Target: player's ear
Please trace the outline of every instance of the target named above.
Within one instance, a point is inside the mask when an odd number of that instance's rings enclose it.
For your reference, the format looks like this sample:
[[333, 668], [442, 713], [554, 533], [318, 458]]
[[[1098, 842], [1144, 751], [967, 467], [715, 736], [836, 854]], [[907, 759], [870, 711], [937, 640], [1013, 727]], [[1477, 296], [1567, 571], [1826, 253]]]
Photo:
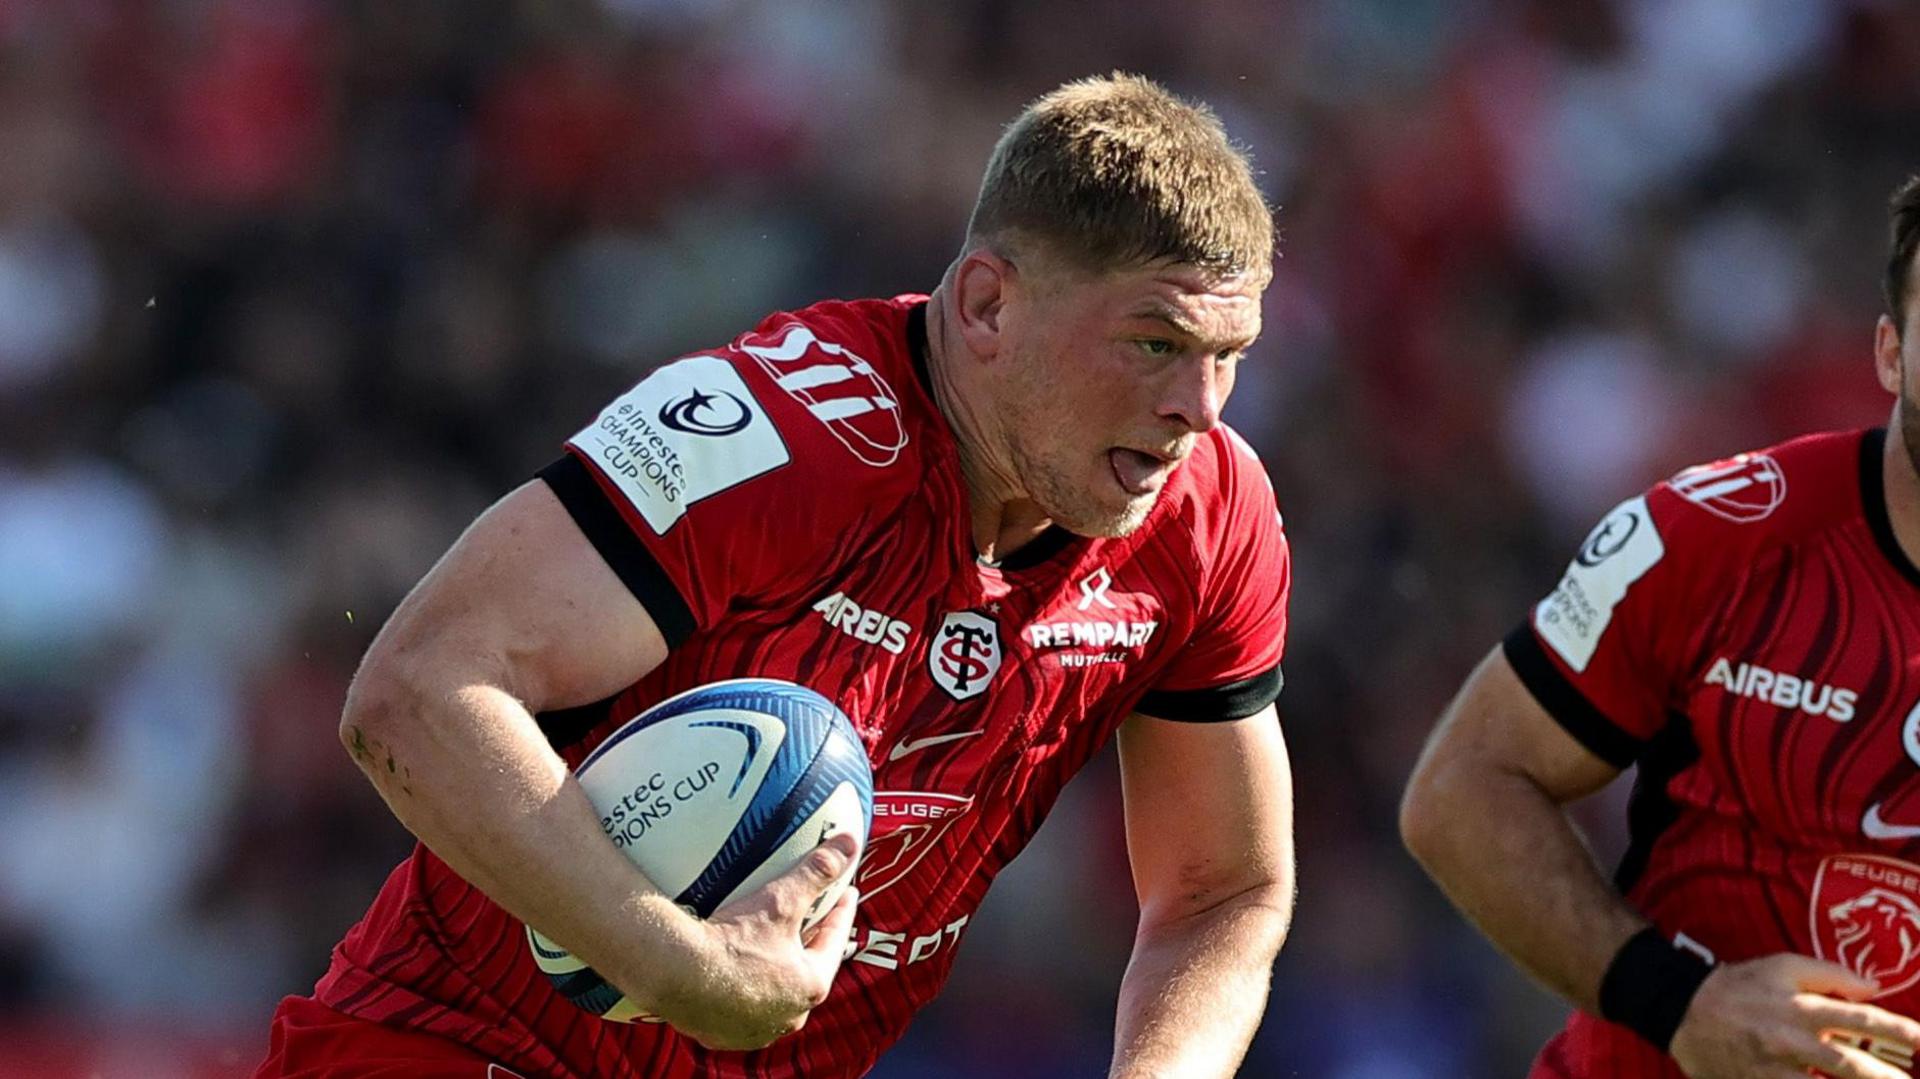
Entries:
[[1902, 333], [1890, 316], [1882, 314], [1876, 322], [1874, 347], [1876, 372], [1880, 385], [1890, 393], [1899, 394], [1901, 386], [1901, 367]]
[[954, 274], [954, 307], [960, 331], [973, 355], [989, 359], [1000, 351], [1002, 326], [1006, 302], [1017, 273], [1014, 263], [984, 247], [976, 247], [964, 255]]

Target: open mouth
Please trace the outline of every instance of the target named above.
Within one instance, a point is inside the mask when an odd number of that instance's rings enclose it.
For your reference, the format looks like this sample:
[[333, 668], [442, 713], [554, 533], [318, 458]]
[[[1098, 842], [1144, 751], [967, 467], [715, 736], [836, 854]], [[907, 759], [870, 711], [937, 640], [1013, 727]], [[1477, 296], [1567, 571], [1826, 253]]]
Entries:
[[1171, 471], [1172, 463], [1150, 454], [1135, 450], [1117, 447], [1109, 451], [1109, 461], [1116, 480], [1123, 490], [1136, 497], [1154, 494], [1162, 487]]

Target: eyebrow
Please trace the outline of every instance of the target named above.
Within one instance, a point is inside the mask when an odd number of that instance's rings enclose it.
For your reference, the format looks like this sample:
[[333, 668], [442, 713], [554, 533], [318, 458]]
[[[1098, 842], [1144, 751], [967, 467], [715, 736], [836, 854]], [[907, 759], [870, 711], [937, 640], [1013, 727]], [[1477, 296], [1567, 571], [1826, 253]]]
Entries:
[[[1135, 311], [1132, 317], [1162, 322], [1181, 334], [1196, 340], [1205, 340], [1205, 336], [1198, 327], [1176, 308], [1158, 303], [1152, 303]], [[1244, 341], [1230, 343], [1226, 346], [1240, 351], [1250, 347], [1255, 338], [1249, 338]]]
[[1155, 303], [1137, 310], [1132, 317], [1160, 321], [1177, 331], [1190, 337], [1198, 338], [1202, 336], [1198, 326], [1189, 320], [1175, 308]]

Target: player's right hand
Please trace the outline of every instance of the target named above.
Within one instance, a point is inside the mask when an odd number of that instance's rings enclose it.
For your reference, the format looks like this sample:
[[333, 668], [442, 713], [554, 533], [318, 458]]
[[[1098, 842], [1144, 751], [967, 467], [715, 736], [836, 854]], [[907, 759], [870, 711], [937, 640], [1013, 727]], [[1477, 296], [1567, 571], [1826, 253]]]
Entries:
[[858, 850], [852, 837], [843, 833], [830, 837], [791, 870], [752, 893], [722, 907], [703, 923], [703, 941], [695, 967], [661, 997], [656, 1013], [677, 1030], [711, 1049], [744, 1050], [759, 1048], [802, 1028], [811, 1010], [824, 1002], [840, 964], [852, 926], [857, 895], [849, 886], [823, 920], [803, 942], [802, 927], [808, 911], [846, 869]]
[[1717, 967], [1700, 986], [1674, 1036], [1669, 1051], [1690, 1079], [1805, 1079], [1811, 1069], [1835, 1079], [1908, 1079], [1908, 1073], [1861, 1050], [1835, 1044], [1825, 1034], [1845, 1031], [1878, 1041], [1920, 1047], [1920, 1023], [1864, 1002], [1878, 992], [1878, 986], [1842, 967], [1800, 955], [1782, 954]]

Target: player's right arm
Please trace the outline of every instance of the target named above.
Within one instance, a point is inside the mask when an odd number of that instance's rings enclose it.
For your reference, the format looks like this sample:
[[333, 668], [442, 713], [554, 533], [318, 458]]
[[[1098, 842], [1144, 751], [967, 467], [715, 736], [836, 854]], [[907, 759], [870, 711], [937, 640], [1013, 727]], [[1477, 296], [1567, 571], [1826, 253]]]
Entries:
[[[1464, 914], [1519, 965], [1582, 1009], [1598, 1015], [1629, 1001], [1636, 1031], [1670, 1053], [1693, 1079], [1804, 1075], [1811, 1066], [1839, 1079], [1895, 1079], [1903, 1074], [1865, 1054], [1823, 1042], [1821, 1032], [1835, 1029], [1916, 1045], [1920, 1023], [1863, 1003], [1876, 989], [1844, 968], [1799, 955], [1778, 955], [1705, 969], [1658, 938], [1641, 938], [1649, 923], [1605, 880], [1566, 812], [1567, 805], [1602, 788], [1632, 762], [1666, 715], [1664, 688], [1676, 677], [1661, 657], [1682, 653], [1671, 635], [1689, 630], [1690, 592], [1710, 571], [1694, 557], [1710, 546], [1676, 524], [1676, 514], [1692, 512], [1667, 491], [1619, 506], [1594, 532], [1560, 585], [1522, 630], [1482, 662], [1444, 713], [1412, 776], [1402, 805], [1401, 828], [1406, 845]], [[1677, 1008], [1646, 1007], [1665, 993]]]
[[[1407, 846], [1466, 916], [1525, 970], [1580, 1008], [1598, 1015], [1602, 978], [1626, 942], [1649, 925], [1607, 882], [1565, 811], [1565, 806], [1605, 786], [1620, 770], [1576, 741], [1538, 704], [1497, 648], [1478, 666], [1444, 714], [1413, 775], [1402, 805], [1400, 826]], [[1671, 1053], [1693, 1079], [1775, 1076], [1803, 1079], [1811, 1066], [1839, 1079], [1897, 1079], [1903, 1074], [1863, 1053], [1821, 1042], [1821, 1030], [1842, 1029], [1916, 1045], [1920, 1024], [1864, 1003], [1876, 988], [1843, 968], [1795, 954], [1718, 966], [1696, 992], [1673, 1039]]]
[[546, 484], [522, 486], [482, 515], [411, 592], [376, 638], [352, 684], [341, 725], [342, 741], [402, 823], [451, 867], [514, 915], [566, 946], [644, 1008], [714, 1048], [754, 1048], [798, 1027], [829, 990], [852, 914], [849, 897], [806, 947], [797, 928], [808, 906], [854, 854], [847, 846], [825, 847], [767, 889], [702, 923], [676, 908], [607, 840], [584, 793], [542, 733], [533, 714], [604, 699], [637, 680], [666, 658], [667, 644], [654, 620], [594, 549]]

